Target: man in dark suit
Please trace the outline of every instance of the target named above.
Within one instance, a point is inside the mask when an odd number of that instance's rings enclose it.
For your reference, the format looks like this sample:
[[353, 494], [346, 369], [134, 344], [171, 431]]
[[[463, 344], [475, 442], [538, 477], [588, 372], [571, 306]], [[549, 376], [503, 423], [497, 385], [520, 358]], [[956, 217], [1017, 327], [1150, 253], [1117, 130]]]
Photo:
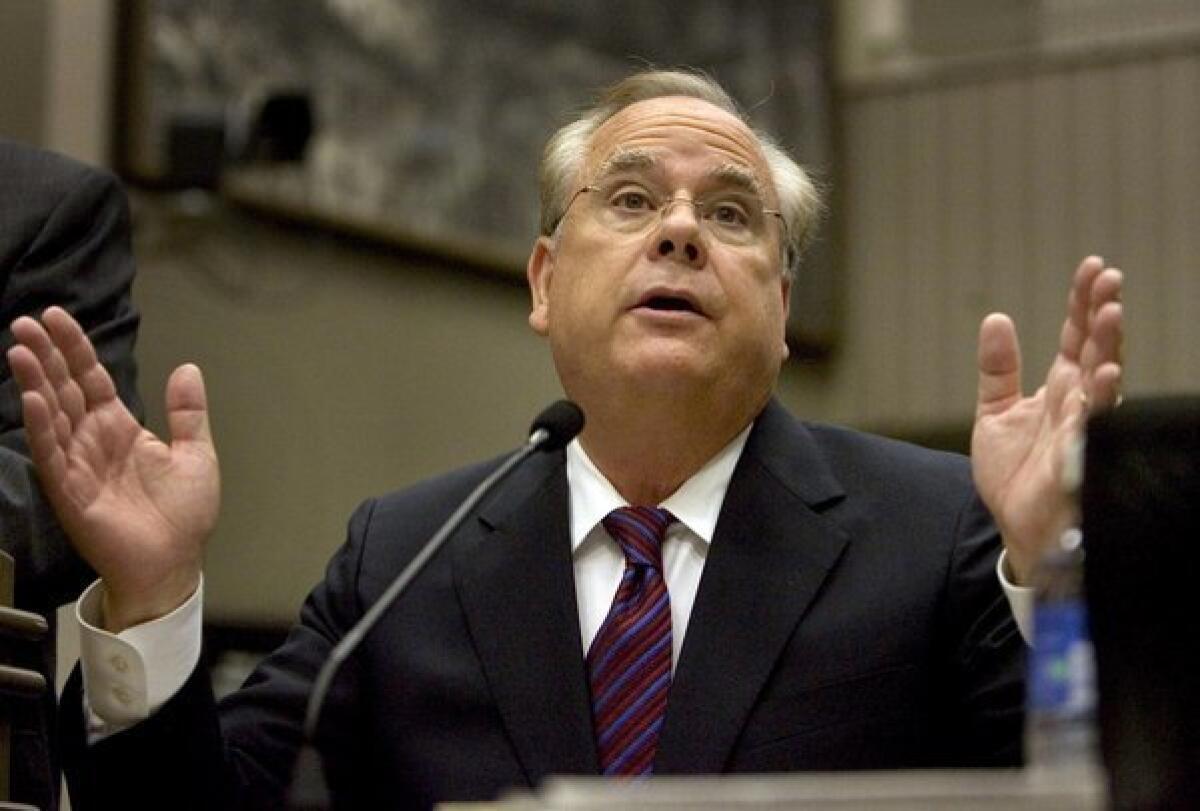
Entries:
[[[368, 639], [337, 686], [321, 735], [334, 792], [346, 805], [424, 806], [441, 799], [484, 797], [558, 773], [626, 774], [1007, 764], [1019, 761], [1022, 643], [998, 576], [999, 528], [1008, 579], [1021, 583], [1045, 545], [1072, 520], [1059, 463], [1087, 408], [1112, 404], [1119, 384], [1120, 273], [1091, 257], [1076, 272], [1059, 352], [1043, 390], [1023, 398], [1015, 330], [1006, 316], [989, 316], [980, 328], [980, 392], [972, 462], [793, 418], [771, 396], [781, 363], [791, 269], [817, 212], [817, 197], [804, 172], [744, 120], [718, 85], [693, 74], [650, 72], [625, 79], [548, 145], [542, 171], [543, 231], [530, 257], [531, 327], [548, 338], [563, 388], [589, 417], [578, 442], [529, 462], [485, 503]], [[229, 808], [277, 806], [292, 769], [306, 694], [327, 653], [494, 462], [466, 469], [364, 504], [288, 641], [218, 710], [196, 664], [198, 625], [201, 550], [217, 514], [218, 479], [200, 370], [181, 366], [167, 384], [172, 441], [164, 445], [125, 415], [80, 331], [64, 313], [13, 325], [23, 345], [13, 352], [38, 466], [68, 531], [103, 578], [83, 596], [85, 706], [76, 705], [74, 793], [96, 807], [133, 802]]]
[[[141, 414], [135, 387], [134, 343], [139, 319], [130, 299], [134, 268], [129, 239], [129, 211], [114, 177], [55, 154], [0, 139], [0, 345], [6, 351], [15, 342], [7, 324], [20, 315], [40, 313], [51, 304], [65, 308], [82, 324], [126, 405], [136, 414]], [[39, 487], [28, 454], [21, 417], [20, 393], [6, 361], [0, 362], [0, 547], [15, 559], [15, 604], [53, 619], [56, 607], [73, 599], [94, 575], [72, 549]], [[45, 708], [20, 720], [14, 736], [12, 797], [45, 808], [57, 808], [58, 778], [47, 736], [54, 696], [48, 694]], [[54, 641], [47, 640], [37, 667], [53, 681]]]

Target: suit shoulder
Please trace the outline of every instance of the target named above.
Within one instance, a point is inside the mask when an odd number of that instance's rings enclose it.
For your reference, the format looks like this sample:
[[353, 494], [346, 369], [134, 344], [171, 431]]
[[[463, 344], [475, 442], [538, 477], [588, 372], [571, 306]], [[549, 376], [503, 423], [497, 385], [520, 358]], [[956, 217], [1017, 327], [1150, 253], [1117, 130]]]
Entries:
[[449, 471], [367, 500], [356, 512], [354, 520], [368, 520], [372, 527], [372, 532], [382, 527], [393, 533], [396, 528], [403, 527], [403, 534], [426, 538], [447, 518], [452, 510], [506, 458], [502, 456]]
[[108, 170], [92, 166], [61, 154], [0, 138], [0, 171], [10, 188], [29, 195], [60, 196], [82, 185], [94, 185], [99, 188], [117, 188], [119, 184], [116, 177]]
[[[0, 201], [0, 268], [6, 276], [28, 267], [41, 267], [61, 261], [63, 257], [83, 247], [94, 251], [112, 242], [108, 234], [126, 244], [130, 210], [124, 192], [116, 177], [106, 170], [95, 168], [58, 154], [8, 141], [0, 141], [0, 175], [4, 180]], [[117, 275], [123, 278], [132, 272], [132, 263], [124, 263], [129, 269]], [[126, 246], [120, 253], [129, 253]]]
[[909, 442], [835, 425], [805, 422], [804, 424], [840, 480], [845, 481], [886, 479], [895, 487], [972, 487], [970, 459], [962, 454], [928, 448]]
[[968, 463], [968, 458], [960, 453], [930, 448], [908, 441], [838, 425], [819, 422], [800, 421], [822, 446], [878, 454], [912, 462], [955, 466]]

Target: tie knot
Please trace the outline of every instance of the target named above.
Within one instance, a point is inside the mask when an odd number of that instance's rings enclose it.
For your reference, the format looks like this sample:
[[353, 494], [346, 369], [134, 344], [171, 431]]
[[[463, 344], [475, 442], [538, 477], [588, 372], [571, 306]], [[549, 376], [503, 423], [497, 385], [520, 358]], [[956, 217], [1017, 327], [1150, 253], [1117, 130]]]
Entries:
[[650, 507], [625, 507], [614, 510], [603, 519], [602, 523], [610, 535], [616, 540], [629, 564], [649, 566], [661, 570], [662, 562], [662, 542], [668, 527], [674, 520], [674, 516], [666, 509]]

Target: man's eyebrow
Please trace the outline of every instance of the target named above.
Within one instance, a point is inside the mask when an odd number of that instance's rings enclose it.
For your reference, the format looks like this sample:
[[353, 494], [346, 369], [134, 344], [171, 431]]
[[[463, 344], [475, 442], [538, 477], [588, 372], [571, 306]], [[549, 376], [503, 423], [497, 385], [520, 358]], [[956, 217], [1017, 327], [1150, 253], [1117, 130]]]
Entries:
[[618, 173], [637, 170], [649, 170], [657, 167], [660, 163], [653, 153], [645, 149], [625, 148], [616, 151], [602, 162], [594, 177], [592, 182], [598, 182], [607, 177]]
[[[592, 183], [598, 183], [610, 176], [624, 172], [653, 170], [661, 167], [661, 161], [652, 151], [639, 148], [620, 148], [602, 162], [593, 179]], [[754, 195], [765, 200], [766, 190], [763, 183], [751, 169], [736, 163], [727, 163], [713, 169], [706, 173], [706, 179], [709, 184], [735, 188]]]
[[765, 189], [763, 183], [754, 172], [743, 166], [731, 163], [720, 166], [707, 173], [708, 180], [713, 183], [737, 188], [753, 194], [761, 199], [766, 200]]

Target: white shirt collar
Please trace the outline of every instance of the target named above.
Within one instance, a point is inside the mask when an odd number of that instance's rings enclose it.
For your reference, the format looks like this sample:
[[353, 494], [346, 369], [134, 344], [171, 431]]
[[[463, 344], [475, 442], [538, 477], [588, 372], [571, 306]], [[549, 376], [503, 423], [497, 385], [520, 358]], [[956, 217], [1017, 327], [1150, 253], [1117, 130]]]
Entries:
[[[668, 510], [693, 533], [706, 543], [711, 543], [720, 511], [734, 470], [747, 440], [752, 425], [747, 427], [665, 500], [659, 506]], [[573, 439], [566, 448], [566, 468], [570, 497], [570, 529], [573, 554], [593, 530], [612, 510], [629, 505], [589, 458], [577, 439]]]

